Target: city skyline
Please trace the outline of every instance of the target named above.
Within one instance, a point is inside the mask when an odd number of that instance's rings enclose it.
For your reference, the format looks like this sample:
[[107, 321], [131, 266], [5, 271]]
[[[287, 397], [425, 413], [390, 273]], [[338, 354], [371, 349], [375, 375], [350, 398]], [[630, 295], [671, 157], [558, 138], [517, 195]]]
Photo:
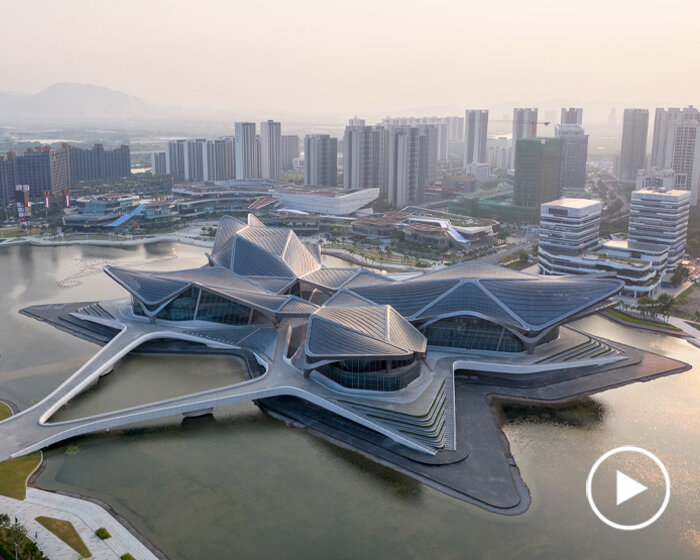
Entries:
[[[153, 2], [143, 5], [125, 1], [119, 11], [83, 1], [60, 7], [46, 2], [12, 6], [0, 26], [0, 47], [14, 53], [21, 44], [21, 56], [5, 57], [0, 63], [3, 75], [12, 77], [3, 90], [33, 93], [55, 82], [91, 83], [126, 92], [156, 105], [211, 108], [253, 112], [278, 106], [281, 111], [343, 114], [401, 112], [412, 108], [450, 106], [492, 106], [503, 102], [533, 107], [556, 97], [600, 99], [615, 106], [682, 106], [700, 87], [700, 77], [686, 71], [694, 34], [692, 12], [700, 10], [694, 3], [682, 2], [685, 17], [669, 29], [658, 27], [658, 15], [651, 5], [595, 1], [576, 9], [576, 30], [557, 24], [571, 18], [571, 7], [542, 1], [526, 5], [508, 1], [505, 8], [475, 7], [448, 0], [426, 8], [414, 3], [388, 2], [355, 6], [354, 10], [309, 1], [295, 3], [227, 4], [211, 1], [196, 4]], [[647, 67], [654, 61], [663, 62], [665, 70], [678, 76], [672, 92], [651, 77]], [[34, 21], [31, 41], [12, 21]], [[402, 16], [402, 33], [389, 33], [398, 9]], [[462, 76], [447, 72], [454, 64], [467, 65], [471, 70]], [[480, 21], [465, 39], [461, 28], [466, 20]], [[301, 65], [326, 68], [316, 75], [298, 71]], [[654, 31], [654, 48], [641, 42], [645, 31]], [[568, 63], [572, 52], [586, 51], [575, 66]], [[276, 41], [262, 42], [257, 39], [262, 28]], [[449, 87], [435, 87], [445, 76], [450, 75]], [[423, 68], [419, 82], [409, 68]], [[281, 42], [294, 47], [281, 50], [274, 46]], [[475, 74], [483, 77], [475, 88], [472, 81]], [[356, 40], [357, 29], [362, 29], [362, 43]], [[109, 19], [109, 27], [94, 24]], [[535, 69], [528, 61], [539, 60]]]

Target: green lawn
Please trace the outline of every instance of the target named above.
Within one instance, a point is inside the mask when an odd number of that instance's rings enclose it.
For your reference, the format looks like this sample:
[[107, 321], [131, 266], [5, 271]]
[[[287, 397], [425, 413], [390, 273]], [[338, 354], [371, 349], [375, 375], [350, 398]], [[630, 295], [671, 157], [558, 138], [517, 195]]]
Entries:
[[685, 321], [688, 325], [698, 330], [700, 330], [700, 324], [695, 322], [687, 321]]
[[[29, 455], [13, 459], [10, 459], [0, 463], [0, 494], [9, 497], [20, 500], [24, 500], [26, 496], [26, 478], [37, 468], [41, 461], [41, 453], [34, 453]], [[11, 409], [3, 403], [0, 403], [0, 420], [10, 417], [12, 413]]]
[[21, 233], [21, 229], [19, 228], [2, 228], [4, 229], [0, 229], [0, 238], [2, 238], [19, 237]]
[[626, 322], [651, 326], [668, 330], [683, 332], [682, 330], [670, 324], [649, 319], [644, 319], [630, 315], [615, 309], [610, 309], [605, 312], [616, 318]]
[[36, 518], [37, 523], [38, 522], [72, 548], [85, 559], [92, 555], [89, 550], [74, 527], [70, 522], [58, 519], [41, 516]]
[[1, 421], [12, 416], [12, 412], [10, 408], [5, 404], [1, 402], [0, 403], [0, 421]]
[[41, 453], [34, 453], [29, 455], [7, 460], [0, 464], [0, 494], [9, 497], [20, 500], [24, 500], [26, 495], [26, 478], [37, 468], [41, 461]]

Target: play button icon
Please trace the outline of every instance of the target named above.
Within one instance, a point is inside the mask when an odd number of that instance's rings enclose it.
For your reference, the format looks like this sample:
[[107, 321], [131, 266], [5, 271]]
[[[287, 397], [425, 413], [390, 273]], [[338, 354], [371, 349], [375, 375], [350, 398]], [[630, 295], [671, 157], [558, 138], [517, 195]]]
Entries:
[[619, 505], [647, 490], [647, 487], [628, 476], [618, 470], [616, 473], [616, 505]]
[[668, 473], [662, 462], [653, 453], [638, 447], [626, 446], [614, 449], [602, 455], [595, 463], [589, 473], [586, 484], [586, 495], [593, 511], [598, 518], [611, 527], [621, 530], [630, 531], [647, 527], [662, 515], [670, 499], [670, 481]]

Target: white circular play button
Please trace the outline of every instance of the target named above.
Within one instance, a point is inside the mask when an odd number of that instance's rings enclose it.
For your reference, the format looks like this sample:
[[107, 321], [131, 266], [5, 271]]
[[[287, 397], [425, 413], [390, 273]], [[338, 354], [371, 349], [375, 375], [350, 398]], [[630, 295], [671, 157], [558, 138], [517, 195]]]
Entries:
[[628, 531], [641, 529], [650, 525], [661, 516], [668, 504], [670, 497], [670, 478], [664, 465], [654, 454], [642, 448], [631, 446], [624, 446], [606, 452], [595, 462], [588, 476], [586, 486], [586, 495], [593, 511], [599, 519], [611, 527]]

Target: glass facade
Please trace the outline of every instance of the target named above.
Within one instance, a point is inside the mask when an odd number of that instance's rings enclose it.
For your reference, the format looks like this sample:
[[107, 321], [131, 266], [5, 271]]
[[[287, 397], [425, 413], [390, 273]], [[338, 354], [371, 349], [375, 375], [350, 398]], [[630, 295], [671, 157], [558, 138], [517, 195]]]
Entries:
[[240, 325], [249, 324], [252, 309], [248, 307], [212, 293], [202, 290], [196, 318], [200, 320], [210, 321], [232, 325]]
[[333, 381], [347, 388], [376, 391], [396, 391], [404, 388], [420, 375], [420, 363], [413, 358], [402, 360], [346, 360], [330, 364], [319, 368], [318, 371]]
[[[157, 314], [155, 318], [172, 321], [203, 320], [232, 325], [246, 325], [250, 323], [253, 310], [248, 307], [207, 291], [192, 287], [173, 300]], [[145, 315], [141, 306], [136, 299], [132, 297], [132, 308], [134, 315], [144, 317]], [[199, 298], [199, 307], [196, 306]]]
[[172, 321], [180, 321], [193, 320], [200, 290], [193, 287], [184, 292], [167, 305], [157, 314], [157, 318]]
[[475, 350], [482, 350], [504, 352], [520, 352], [525, 350], [521, 341], [511, 332], [501, 326], [481, 318], [469, 316], [456, 316], [439, 320], [425, 327], [421, 331], [427, 339], [429, 345], [447, 347], [454, 347]]

